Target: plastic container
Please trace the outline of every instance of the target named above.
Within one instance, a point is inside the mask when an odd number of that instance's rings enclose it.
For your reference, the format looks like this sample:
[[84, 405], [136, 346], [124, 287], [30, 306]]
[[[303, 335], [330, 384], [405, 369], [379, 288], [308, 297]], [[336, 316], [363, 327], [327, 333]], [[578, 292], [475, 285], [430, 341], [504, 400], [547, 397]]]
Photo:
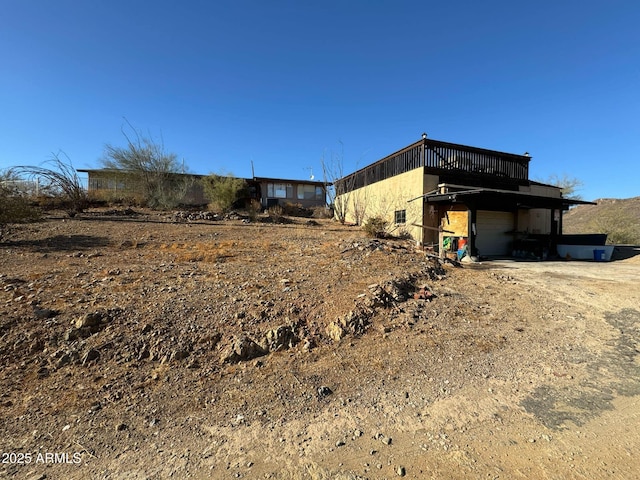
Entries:
[[594, 257], [594, 261], [606, 261], [606, 257], [605, 250], [601, 249], [594, 249], [593, 251]]

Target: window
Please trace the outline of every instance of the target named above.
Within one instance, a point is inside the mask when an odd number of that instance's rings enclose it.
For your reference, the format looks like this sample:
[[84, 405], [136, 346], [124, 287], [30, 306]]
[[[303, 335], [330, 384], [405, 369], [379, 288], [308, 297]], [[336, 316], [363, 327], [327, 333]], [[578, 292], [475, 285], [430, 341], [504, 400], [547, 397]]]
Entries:
[[267, 196], [271, 198], [293, 198], [293, 188], [291, 184], [277, 183], [267, 183]]
[[406, 210], [397, 210], [399, 211], [395, 211], [395, 224], [405, 224], [406, 222]]
[[297, 198], [300, 200], [308, 200], [321, 199], [323, 194], [318, 195], [318, 190], [323, 190], [319, 187], [315, 187], [312, 185], [298, 185], [297, 190]]

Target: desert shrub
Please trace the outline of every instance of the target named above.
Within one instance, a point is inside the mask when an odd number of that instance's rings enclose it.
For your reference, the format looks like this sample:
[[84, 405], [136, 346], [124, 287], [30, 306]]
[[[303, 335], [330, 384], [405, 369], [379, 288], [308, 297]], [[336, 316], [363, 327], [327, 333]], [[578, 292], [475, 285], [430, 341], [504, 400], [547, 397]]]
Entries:
[[591, 231], [607, 234], [607, 244], [623, 244], [640, 245], [640, 226], [628, 212], [617, 209], [608, 212], [604, 212], [592, 220], [589, 224]]
[[311, 217], [313, 213], [312, 209], [303, 207], [301, 204], [288, 202], [283, 205], [284, 214], [288, 216], [303, 217], [307, 218]]
[[40, 210], [32, 205], [26, 195], [21, 195], [17, 187], [18, 178], [12, 170], [0, 171], [0, 227], [4, 224], [32, 221], [39, 219], [41, 215]]
[[[58, 154], [54, 154], [50, 160], [45, 164], [48, 166], [21, 166], [13, 167], [14, 173], [25, 178], [36, 178], [41, 185], [40, 190], [41, 194], [46, 198], [53, 199], [54, 204], [58, 205], [62, 208], [66, 209], [70, 216], [83, 211], [88, 206], [88, 200], [87, 193], [77, 173], [70, 160], [62, 151]], [[66, 157], [65, 161], [62, 157], [62, 156]]]
[[334, 218], [334, 213], [332, 209], [330, 207], [326, 206], [317, 206], [312, 208], [313, 213], [312, 214], [312, 218], [327, 219]]
[[277, 206], [270, 207], [267, 211], [267, 217], [262, 219], [263, 222], [267, 223], [284, 224], [288, 224], [293, 222], [285, 216], [284, 209], [281, 205], [275, 205]]
[[234, 204], [243, 194], [246, 188], [246, 182], [242, 179], [234, 177], [232, 174], [224, 175], [212, 174], [202, 179], [205, 194], [211, 202], [209, 206], [210, 209], [221, 213], [225, 213], [229, 212]]
[[274, 220], [281, 220], [284, 215], [284, 209], [281, 205], [276, 205], [271, 207], [267, 210], [268, 216]]
[[256, 221], [258, 217], [258, 216], [262, 210], [262, 206], [260, 202], [256, 199], [252, 199], [249, 203], [246, 208], [247, 213], [251, 221]]
[[377, 216], [375, 217], [371, 217], [367, 219], [362, 228], [367, 234], [369, 236], [376, 238], [383, 238], [387, 236], [387, 231], [388, 222], [382, 218]]
[[41, 211], [37, 208], [31, 205], [27, 198], [18, 196], [6, 195], [0, 192], [0, 225], [11, 223], [18, 223], [38, 220], [41, 216]]
[[412, 236], [406, 228], [401, 228], [394, 232], [394, 237], [395, 237], [402, 240], [410, 240], [413, 238]]

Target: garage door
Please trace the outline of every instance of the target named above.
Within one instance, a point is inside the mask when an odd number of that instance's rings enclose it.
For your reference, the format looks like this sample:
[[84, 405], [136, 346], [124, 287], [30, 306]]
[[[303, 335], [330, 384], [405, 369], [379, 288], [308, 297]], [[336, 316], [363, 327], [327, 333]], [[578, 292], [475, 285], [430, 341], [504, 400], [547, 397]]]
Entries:
[[513, 235], [506, 232], [513, 232], [514, 228], [514, 214], [510, 212], [504, 212], [486, 211], [478, 210], [476, 220], [476, 246], [480, 255], [510, 255], [513, 239]]

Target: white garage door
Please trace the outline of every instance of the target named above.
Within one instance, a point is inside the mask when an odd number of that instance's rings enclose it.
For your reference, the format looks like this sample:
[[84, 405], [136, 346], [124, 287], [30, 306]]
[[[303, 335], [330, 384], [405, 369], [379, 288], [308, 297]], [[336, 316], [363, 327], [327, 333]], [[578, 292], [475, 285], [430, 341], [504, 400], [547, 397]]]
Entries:
[[514, 228], [514, 214], [510, 212], [504, 212], [486, 211], [478, 210], [476, 218], [476, 246], [480, 255], [510, 255], [513, 238], [512, 234], [506, 232], [513, 232]]

